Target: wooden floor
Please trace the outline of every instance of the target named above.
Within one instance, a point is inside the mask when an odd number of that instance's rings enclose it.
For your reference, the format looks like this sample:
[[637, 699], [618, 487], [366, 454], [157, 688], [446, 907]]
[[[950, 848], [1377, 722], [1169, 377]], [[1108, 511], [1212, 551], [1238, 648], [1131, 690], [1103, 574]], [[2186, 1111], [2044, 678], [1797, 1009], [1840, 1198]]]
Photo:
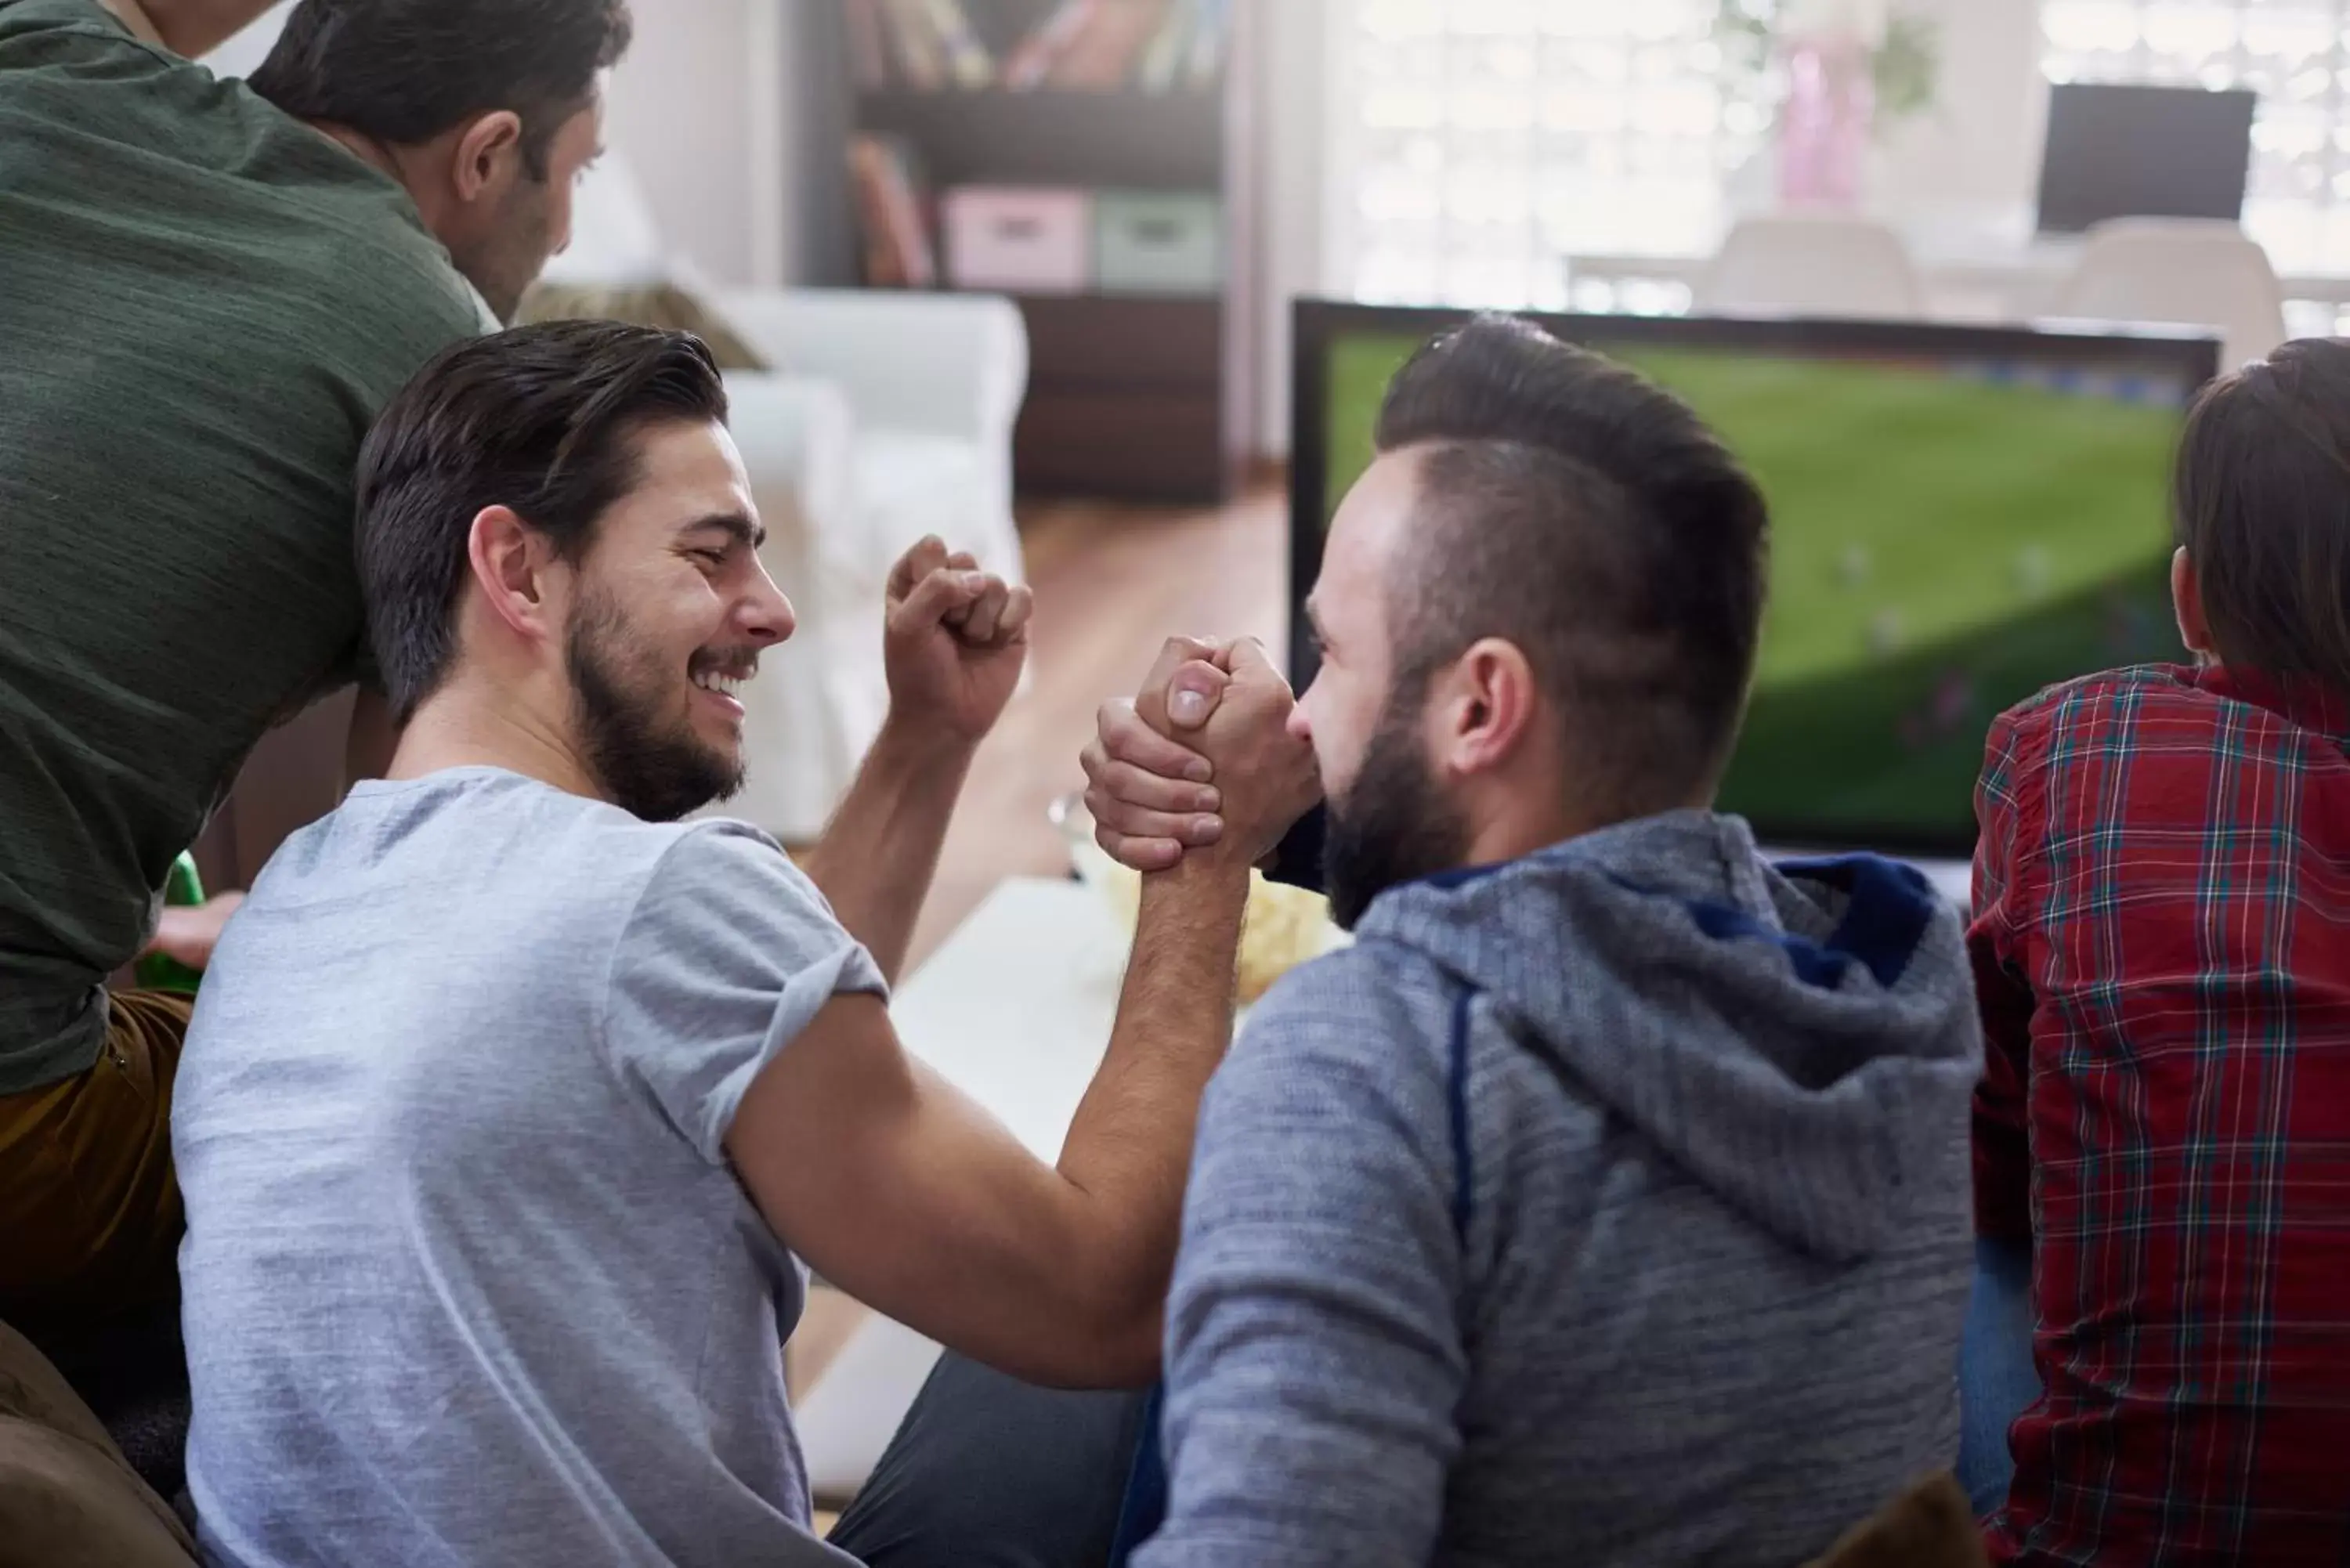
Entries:
[[1096, 709], [1108, 698], [1131, 695], [1168, 635], [1257, 636], [1277, 650], [1286, 628], [1286, 503], [1280, 490], [1269, 484], [1221, 509], [1194, 510], [1131, 507], [1096, 503], [1049, 503], [1021, 509], [1026, 567], [1037, 598], [1031, 659], [1032, 685], [1009, 709], [979, 755], [948, 840], [939, 877], [914, 940], [913, 961], [918, 964], [1006, 876], [1066, 873], [1067, 858], [1046, 815], [1053, 799], [1084, 784], [1077, 754], [1094, 732]]

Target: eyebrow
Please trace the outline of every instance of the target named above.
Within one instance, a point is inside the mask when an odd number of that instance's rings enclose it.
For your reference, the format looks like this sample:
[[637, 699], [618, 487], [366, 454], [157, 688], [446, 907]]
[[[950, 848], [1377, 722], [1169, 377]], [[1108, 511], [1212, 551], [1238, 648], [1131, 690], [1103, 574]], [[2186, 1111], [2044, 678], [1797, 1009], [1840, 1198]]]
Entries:
[[744, 514], [738, 513], [721, 513], [698, 518], [678, 530], [681, 538], [701, 532], [712, 531], [723, 533], [737, 543], [755, 550], [763, 546], [768, 537], [765, 529], [755, 524]]

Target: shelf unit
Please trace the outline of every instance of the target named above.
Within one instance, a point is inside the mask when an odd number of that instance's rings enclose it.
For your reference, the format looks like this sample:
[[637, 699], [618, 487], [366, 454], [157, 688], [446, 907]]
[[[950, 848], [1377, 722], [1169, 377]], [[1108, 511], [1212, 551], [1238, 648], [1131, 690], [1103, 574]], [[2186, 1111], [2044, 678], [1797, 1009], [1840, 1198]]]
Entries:
[[[861, 87], [851, 99], [850, 130], [900, 137], [916, 151], [933, 193], [963, 185], [1043, 186], [1213, 193], [1222, 210], [1225, 261], [1222, 291], [1215, 296], [1033, 295], [1015, 296], [1030, 331], [1032, 376], [1015, 441], [1015, 479], [1023, 493], [1194, 503], [1222, 500], [1243, 466], [1253, 430], [1244, 310], [1256, 246], [1251, 119], [1260, 0], [1233, 0], [1221, 79], [1211, 90], [961, 88]], [[974, 0], [967, 5], [975, 27], [998, 57], [1054, 9], [1058, 0]]]

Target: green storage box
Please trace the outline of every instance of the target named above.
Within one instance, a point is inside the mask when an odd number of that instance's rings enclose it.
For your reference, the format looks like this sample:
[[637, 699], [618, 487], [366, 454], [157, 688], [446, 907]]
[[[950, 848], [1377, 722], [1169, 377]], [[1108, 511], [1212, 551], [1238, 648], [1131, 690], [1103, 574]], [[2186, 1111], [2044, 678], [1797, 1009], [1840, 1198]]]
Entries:
[[1108, 191], [1100, 192], [1096, 199], [1096, 286], [1104, 294], [1211, 296], [1222, 293], [1224, 279], [1222, 216], [1215, 195]]

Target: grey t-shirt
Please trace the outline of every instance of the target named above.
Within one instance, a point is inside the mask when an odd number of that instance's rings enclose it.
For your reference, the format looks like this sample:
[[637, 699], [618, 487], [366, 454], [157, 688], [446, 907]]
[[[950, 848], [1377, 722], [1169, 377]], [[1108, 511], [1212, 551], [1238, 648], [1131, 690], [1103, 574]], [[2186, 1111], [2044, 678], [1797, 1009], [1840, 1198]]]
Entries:
[[727, 1166], [723, 1143], [747, 1086], [837, 992], [882, 991], [877, 966], [770, 838], [737, 823], [658, 826], [506, 772], [471, 768], [358, 789], [340, 810], [285, 845], [224, 938], [203, 989], [179, 1078], [172, 1137], [191, 1225], [181, 1258], [195, 1410], [188, 1471], [208, 1557], [240, 1568], [845, 1564], [808, 1532], [809, 1497], [783, 1383], [780, 1347], [802, 1308], [803, 1278]]

